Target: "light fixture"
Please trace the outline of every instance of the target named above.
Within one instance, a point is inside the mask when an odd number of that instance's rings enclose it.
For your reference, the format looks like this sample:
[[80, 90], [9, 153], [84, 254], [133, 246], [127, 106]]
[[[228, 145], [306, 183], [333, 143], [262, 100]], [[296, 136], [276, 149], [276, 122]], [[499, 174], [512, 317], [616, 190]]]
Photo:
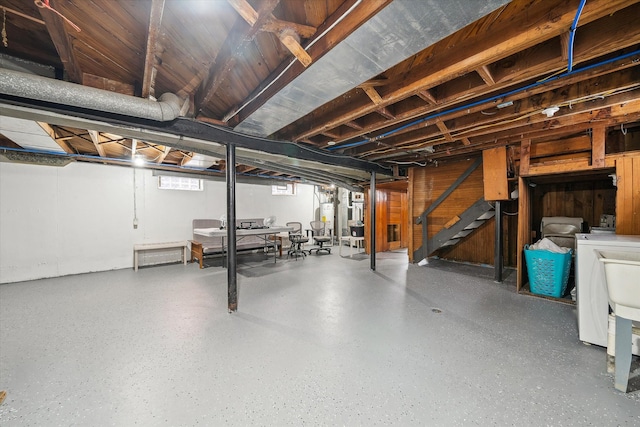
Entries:
[[336, 144], [336, 142], [334, 141], [329, 141], [328, 140], [327, 145], [332, 146]]
[[500, 109], [508, 107], [513, 105], [513, 101], [508, 101], [501, 103], [496, 106], [496, 108]]
[[559, 111], [559, 107], [557, 106], [552, 106], [542, 110], [542, 114], [544, 114], [549, 118], [553, 116]]
[[145, 160], [144, 156], [138, 155], [136, 155], [133, 160], [133, 162], [134, 166], [139, 167], [144, 166], [145, 164]]

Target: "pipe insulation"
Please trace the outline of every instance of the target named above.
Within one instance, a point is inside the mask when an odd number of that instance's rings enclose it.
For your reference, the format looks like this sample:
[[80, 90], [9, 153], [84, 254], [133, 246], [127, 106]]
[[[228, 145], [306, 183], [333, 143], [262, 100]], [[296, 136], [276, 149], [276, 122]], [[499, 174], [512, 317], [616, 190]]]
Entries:
[[121, 115], [162, 122], [170, 121], [180, 116], [180, 112], [183, 102], [176, 94], [166, 93], [160, 96], [159, 101], [154, 101], [72, 83], [6, 69], [0, 69], [0, 93], [11, 96], [48, 102]]

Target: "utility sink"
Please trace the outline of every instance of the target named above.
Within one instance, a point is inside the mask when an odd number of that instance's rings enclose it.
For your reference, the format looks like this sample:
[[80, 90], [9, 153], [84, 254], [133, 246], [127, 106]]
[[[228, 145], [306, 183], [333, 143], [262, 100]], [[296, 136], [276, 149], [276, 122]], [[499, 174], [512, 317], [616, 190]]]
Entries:
[[620, 316], [630, 319], [636, 319], [640, 313], [640, 274], [640, 252], [636, 251], [632, 252], [614, 251], [598, 251], [599, 261], [603, 263], [608, 291], [609, 300], [615, 313]]

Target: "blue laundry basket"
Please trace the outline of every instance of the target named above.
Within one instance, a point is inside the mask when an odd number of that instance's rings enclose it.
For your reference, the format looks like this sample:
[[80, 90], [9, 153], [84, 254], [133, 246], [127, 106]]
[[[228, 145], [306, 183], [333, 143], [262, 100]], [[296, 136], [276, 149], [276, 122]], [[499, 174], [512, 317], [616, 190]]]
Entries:
[[529, 245], [525, 245], [525, 256], [531, 293], [559, 298], [563, 296], [566, 291], [572, 259], [573, 249], [566, 253], [556, 253], [546, 250], [530, 250]]

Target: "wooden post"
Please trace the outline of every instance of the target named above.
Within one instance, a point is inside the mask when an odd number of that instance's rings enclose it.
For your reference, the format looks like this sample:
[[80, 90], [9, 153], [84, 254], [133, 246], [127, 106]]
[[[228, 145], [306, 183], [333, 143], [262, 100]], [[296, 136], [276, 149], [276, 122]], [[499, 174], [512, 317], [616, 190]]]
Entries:
[[525, 139], [521, 142], [520, 159], [520, 176], [524, 176], [528, 175], [529, 171], [530, 163], [530, 153], [531, 139]]
[[605, 167], [605, 143], [606, 129], [604, 125], [599, 125], [592, 128], [592, 167], [597, 168]]
[[501, 201], [495, 201], [495, 234], [494, 257], [494, 280], [499, 283], [503, 281], [502, 277], [503, 263], [503, 244], [502, 221], [502, 208]]
[[521, 177], [520, 176], [518, 186], [519, 193], [518, 202], [518, 225], [517, 248], [517, 286], [516, 290], [520, 291], [525, 282], [526, 272], [526, 267], [524, 259], [524, 245], [531, 243], [531, 235], [530, 231], [531, 225], [531, 216], [530, 205], [531, 195], [527, 180]]

